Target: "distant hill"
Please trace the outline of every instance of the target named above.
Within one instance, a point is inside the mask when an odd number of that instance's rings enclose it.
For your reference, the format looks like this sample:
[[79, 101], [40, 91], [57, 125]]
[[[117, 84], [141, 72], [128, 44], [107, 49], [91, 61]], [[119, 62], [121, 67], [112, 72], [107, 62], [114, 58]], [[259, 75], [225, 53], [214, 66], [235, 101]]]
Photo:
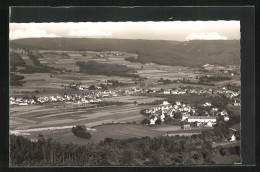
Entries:
[[239, 40], [198, 40], [181, 42], [177, 41], [153, 40], [142, 40], [120, 39], [101, 39], [79, 38], [29, 38], [27, 39], [22, 39], [14, 40], [10, 41], [10, 48], [48, 49], [53, 50], [78, 50], [101, 51], [122, 51], [127, 52], [136, 53], [140, 55], [140, 60], [144, 62], [152, 62], [161, 64], [172, 65], [176, 65], [195, 66], [202, 65], [208, 63], [212, 64], [233, 65], [240, 65], [240, 44]]

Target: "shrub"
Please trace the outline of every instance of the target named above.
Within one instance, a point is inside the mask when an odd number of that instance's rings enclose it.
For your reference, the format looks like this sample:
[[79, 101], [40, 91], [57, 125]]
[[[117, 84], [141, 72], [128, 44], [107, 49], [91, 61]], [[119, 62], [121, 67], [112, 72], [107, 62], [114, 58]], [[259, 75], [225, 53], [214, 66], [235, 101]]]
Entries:
[[84, 125], [79, 125], [75, 127], [72, 127], [72, 132], [75, 136], [86, 139], [90, 139], [91, 137], [90, 133], [89, 133]]
[[91, 85], [89, 88], [89, 90], [95, 90], [96, 89], [95, 85]]
[[146, 125], [150, 123], [149, 121], [150, 120], [146, 118], [140, 122], [142, 123], [140, 124]]
[[161, 119], [159, 118], [158, 118], [155, 123], [156, 124], [158, 125], [162, 123]]
[[182, 119], [182, 114], [180, 112], [176, 112], [174, 116], [174, 118], [178, 119]]

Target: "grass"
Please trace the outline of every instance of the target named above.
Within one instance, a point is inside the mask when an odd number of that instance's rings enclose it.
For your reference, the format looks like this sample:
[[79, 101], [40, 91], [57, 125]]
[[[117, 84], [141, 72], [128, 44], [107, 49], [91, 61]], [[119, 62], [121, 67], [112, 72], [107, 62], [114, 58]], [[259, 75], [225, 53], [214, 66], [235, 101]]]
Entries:
[[85, 124], [89, 127], [99, 125], [103, 123], [110, 123], [114, 121], [119, 122], [132, 122], [134, 121], [139, 122], [143, 119], [143, 115], [140, 114], [140, 110], [146, 107], [138, 107], [132, 104], [127, 105], [113, 106], [103, 107], [91, 109], [72, 110], [72, 108], [53, 108], [53, 105], [49, 104], [45, 104], [44, 108], [38, 109], [30, 109], [24, 106], [24, 111], [16, 112], [10, 112], [10, 119], [15, 122], [17, 119], [20, 123], [20, 119], [28, 120], [32, 121], [29, 125], [27, 122], [25, 126], [23, 122], [22, 124], [13, 126], [13, 123], [9, 123], [12, 128], [34, 128], [53, 127], [80, 124]]

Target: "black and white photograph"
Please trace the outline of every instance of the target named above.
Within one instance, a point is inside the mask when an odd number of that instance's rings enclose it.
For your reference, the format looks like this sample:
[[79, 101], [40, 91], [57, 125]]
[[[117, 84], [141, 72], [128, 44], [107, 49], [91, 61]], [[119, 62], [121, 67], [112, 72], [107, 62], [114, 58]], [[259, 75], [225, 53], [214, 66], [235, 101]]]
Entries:
[[9, 27], [10, 48], [9, 67], [10, 71], [9, 96], [10, 166], [140, 166], [163, 165], [242, 164], [241, 151], [241, 86], [240, 20], [171, 21], [67, 22], [24, 23], [10, 22]]

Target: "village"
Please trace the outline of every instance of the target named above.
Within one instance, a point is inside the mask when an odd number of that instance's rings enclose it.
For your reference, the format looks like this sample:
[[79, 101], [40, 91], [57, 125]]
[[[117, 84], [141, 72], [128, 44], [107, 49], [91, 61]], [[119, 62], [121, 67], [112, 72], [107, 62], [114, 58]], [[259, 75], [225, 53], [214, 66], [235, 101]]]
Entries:
[[181, 121], [185, 121], [189, 123], [195, 123], [196, 121], [196, 126], [201, 126], [203, 125], [209, 127], [214, 127], [212, 126], [216, 124], [216, 118], [219, 116], [223, 116], [226, 123], [229, 119], [228, 114], [226, 110], [221, 111], [220, 112], [218, 108], [212, 107], [211, 103], [207, 102], [202, 105], [205, 107], [211, 107], [211, 108], [210, 112], [206, 111], [204, 115], [202, 115], [198, 116], [198, 115], [195, 108], [180, 102], [175, 102], [172, 106], [169, 102], [165, 101], [161, 105], [161, 106], [153, 108], [154, 109], [147, 109], [146, 108], [145, 113], [150, 119], [150, 124], [148, 125], [155, 125], [158, 118], [161, 122], [165, 122], [167, 116], [171, 117], [169, 118], [181, 119]]
[[[92, 90], [90, 86], [86, 86], [71, 84], [70, 87], [77, 89], [81, 91], [85, 91], [87, 92], [78, 93], [70, 95], [55, 95], [45, 96], [43, 95], [39, 97], [34, 96], [33, 98], [29, 99], [18, 97], [10, 96], [10, 105], [21, 105], [21, 106], [33, 104], [61, 101], [77, 101], [78, 104], [90, 103], [94, 102], [98, 102], [103, 101], [99, 98], [110, 97], [114, 97], [128, 95], [149, 95], [147, 96], [156, 95], [185, 95], [183, 94], [190, 95], [188, 94], [195, 95], [207, 94], [212, 95], [222, 95], [229, 99], [234, 106], [240, 106], [240, 102], [239, 97], [241, 92], [239, 91], [228, 90], [226, 85], [219, 89], [185, 89], [181, 88], [171, 89], [145, 89], [133, 87], [128, 89], [116, 89], [115, 91], [103, 90], [100, 86], [96, 85], [92, 85]], [[107, 83], [107, 86], [112, 85], [109, 83]], [[93, 89], [94, 86], [94, 91]]]

